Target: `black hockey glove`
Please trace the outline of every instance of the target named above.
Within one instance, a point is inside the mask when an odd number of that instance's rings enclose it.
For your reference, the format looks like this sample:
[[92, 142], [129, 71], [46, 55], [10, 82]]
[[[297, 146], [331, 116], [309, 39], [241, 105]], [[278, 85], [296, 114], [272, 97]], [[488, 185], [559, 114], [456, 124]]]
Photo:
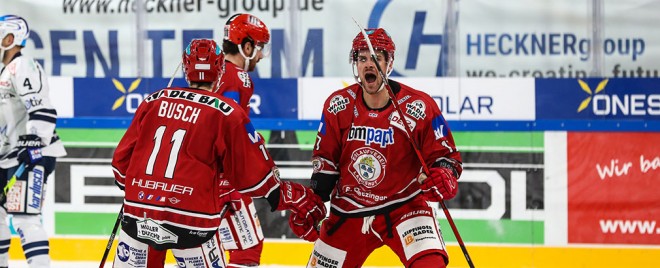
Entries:
[[42, 157], [41, 149], [45, 146], [38, 135], [31, 134], [19, 136], [17, 147], [19, 150], [17, 159], [19, 163], [25, 163], [26, 167], [30, 167], [37, 164], [41, 161]]

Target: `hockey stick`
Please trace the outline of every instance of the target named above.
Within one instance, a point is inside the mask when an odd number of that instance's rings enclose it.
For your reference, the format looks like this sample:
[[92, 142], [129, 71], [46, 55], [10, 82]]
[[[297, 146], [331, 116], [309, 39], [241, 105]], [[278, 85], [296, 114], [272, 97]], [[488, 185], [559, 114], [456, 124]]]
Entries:
[[109, 252], [112, 247], [117, 230], [120, 222], [123, 215], [123, 211], [124, 205], [122, 204], [111, 234], [102, 259], [100, 263], [100, 264], [99, 268], [103, 268], [104, 266]]
[[[396, 98], [389, 84], [389, 82], [378, 62], [376, 54], [369, 38], [363, 27], [353, 18], [353, 20], [364, 37], [369, 49], [370, 55], [375, 64], [380, 75], [385, 85], [393, 106], [399, 114], [407, 135], [408, 141], [412, 144], [416, 154], [421, 164], [425, 174], [430, 174], [429, 170], [422, 156], [418, 145], [412, 138], [412, 132], [407, 121], [406, 120], [404, 115], [396, 100]], [[463, 241], [453, 220], [443, 200], [440, 200], [440, 204], [447, 219], [466, 259], [470, 267], [474, 268], [474, 265], [468, 253]]]
[[177, 66], [177, 67], [173, 73], [168, 83], [167, 88], [170, 88], [176, 75], [176, 74], [181, 67], [183, 63], [181, 61]]
[[[99, 268], [104, 268], [105, 263], [110, 250], [114, 241], [115, 235], [117, 231], [120, 222], [123, 215], [123, 209], [124, 205], [122, 204], [121, 208], [115, 223], [111, 234], [102, 258]], [[228, 210], [229, 206], [225, 205], [221, 211], [220, 214], [220, 218], [223, 218], [226, 213]]]
[[16, 181], [18, 177], [21, 177], [26, 167], [25, 163], [21, 163], [17, 169], [14, 174], [8, 181], [6, 185], [3, 190], [5, 191], [3, 193], [6, 197], [7, 192], [12, 188]]

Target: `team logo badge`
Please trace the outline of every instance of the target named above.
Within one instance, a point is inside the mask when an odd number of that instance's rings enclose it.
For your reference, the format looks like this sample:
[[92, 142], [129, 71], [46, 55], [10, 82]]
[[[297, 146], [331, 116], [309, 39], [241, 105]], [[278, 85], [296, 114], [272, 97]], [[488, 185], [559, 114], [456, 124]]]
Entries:
[[321, 159], [317, 157], [316, 157], [312, 159], [313, 172], [316, 173], [320, 172], [323, 168], [323, 163]]
[[378, 151], [369, 147], [363, 147], [354, 151], [351, 156], [352, 166], [351, 164], [350, 172], [360, 184], [366, 186], [364, 187], [373, 188], [382, 182], [385, 174], [386, 160], [384, 156]]
[[406, 113], [411, 116], [418, 120], [423, 119], [426, 117], [425, 111], [426, 107], [423, 101], [419, 100], [415, 100], [415, 101], [406, 104]]
[[329, 104], [327, 111], [333, 114], [337, 114], [337, 113], [346, 109], [348, 102], [349, 104], [349, 99], [344, 97], [340, 95], [337, 95], [332, 98]]

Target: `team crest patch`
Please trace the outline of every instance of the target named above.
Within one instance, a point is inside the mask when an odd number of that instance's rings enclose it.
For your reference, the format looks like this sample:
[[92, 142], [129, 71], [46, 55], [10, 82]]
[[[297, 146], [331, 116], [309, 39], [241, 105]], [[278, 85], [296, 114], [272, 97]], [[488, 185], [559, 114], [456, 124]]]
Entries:
[[411, 116], [418, 120], [423, 119], [426, 117], [425, 110], [426, 108], [424, 102], [420, 100], [416, 100], [414, 101], [406, 104], [406, 113]]
[[332, 98], [329, 104], [327, 111], [333, 114], [337, 114], [337, 113], [346, 109], [348, 102], [349, 104], [349, 99], [344, 97], [340, 95], [337, 95]]
[[317, 157], [316, 157], [312, 159], [313, 173], [317, 173], [321, 171], [322, 170], [324, 165], [321, 159]]
[[378, 151], [369, 147], [363, 147], [354, 151], [351, 156], [352, 165], [349, 169], [350, 173], [354, 176], [358, 183], [365, 186], [365, 187], [372, 188], [381, 183], [385, 175], [386, 162], [386, 158]]
[[272, 168], [273, 175], [274, 175], [277, 180], [280, 180], [280, 172], [279, 168], [275, 166], [275, 167]]

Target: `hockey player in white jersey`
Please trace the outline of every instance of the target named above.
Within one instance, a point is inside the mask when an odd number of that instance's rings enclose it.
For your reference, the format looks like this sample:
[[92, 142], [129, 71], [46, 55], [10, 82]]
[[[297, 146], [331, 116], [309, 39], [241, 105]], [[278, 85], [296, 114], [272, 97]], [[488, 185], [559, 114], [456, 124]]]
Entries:
[[[13, 215], [12, 224], [20, 236], [24, 254], [31, 268], [50, 267], [49, 248], [48, 238], [41, 222], [41, 213], [46, 187], [47, 178], [54, 170], [57, 157], [65, 156], [66, 152], [55, 131], [56, 119], [57, 114], [49, 99], [49, 89], [45, 73], [41, 65], [32, 58], [20, 53], [25, 45], [30, 33], [27, 23], [23, 18], [13, 15], [0, 16], [0, 58], [2, 62], [0, 74], [0, 190], [2, 207], [0, 211], [0, 267], [8, 267], [8, 253], [10, 241], [10, 232], [6, 220], [8, 213]], [[11, 180], [19, 166], [24, 166], [25, 170], [16, 181]]]

